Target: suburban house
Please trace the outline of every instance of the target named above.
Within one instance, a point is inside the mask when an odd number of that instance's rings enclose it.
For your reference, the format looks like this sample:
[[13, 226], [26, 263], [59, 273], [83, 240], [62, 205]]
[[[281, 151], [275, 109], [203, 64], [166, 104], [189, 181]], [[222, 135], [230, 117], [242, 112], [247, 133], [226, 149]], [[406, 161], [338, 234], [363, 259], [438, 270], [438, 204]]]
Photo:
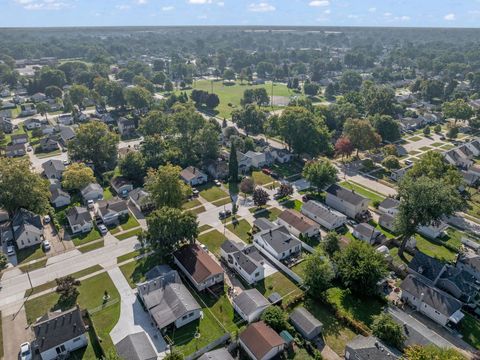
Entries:
[[473, 160], [466, 155], [463, 151], [459, 150], [459, 148], [454, 148], [444, 153], [444, 158], [445, 156], [446, 161], [455, 166], [457, 166], [463, 168], [469, 168], [472, 164], [473, 166]]
[[67, 215], [67, 220], [71, 229], [72, 234], [85, 233], [90, 232], [93, 228], [93, 224], [91, 216], [89, 211], [85, 207], [74, 206], [68, 210]]
[[27, 104], [23, 104], [19, 107], [21, 108], [20, 115], [21, 117], [30, 116], [37, 114], [37, 111], [35, 105], [31, 103], [25, 103]]
[[44, 101], [48, 98], [47, 97], [44, 93], [40, 93], [38, 92], [31, 96], [31, 101], [35, 102], [36, 103]]
[[120, 117], [117, 121], [118, 128], [119, 132], [122, 136], [130, 135], [134, 133], [136, 128], [135, 125], [135, 121], [131, 119], [128, 119], [124, 117]]
[[311, 314], [308, 310], [303, 307], [297, 307], [292, 312], [289, 317], [290, 321], [296, 330], [307, 340], [311, 340], [315, 338], [321, 334], [323, 328], [323, 324]]
[[356, 218], [368, 212], [369, 200], [353, 191], [337, 185], [333, 183], [326, 191], [326, 204], [331, 207], [337, 210], [351, 218]]
[[319, 236], [320, 232], [320, 228], [318, 224], [314, 221], [297, 211], [289, 209], [285, 210], [278, 216], [277, 223], [286, 227], [294, 236], [299, 237], [312, 237]]
[[430, 318], [434, 321], [443, 326], [450, 322], [457, 324], [463, 319], [464, 315], [461, 310], [462, 306], [461, 302], [450, 295], [432, 286], [417, 276], [410, 274], [405, 278], [400, 286], [402, 292], [401, 296], [402, 300], [413, 306], [416, 310]]
[[384, 228], [388, 230], [393, 233], [395, 232], [395, 218], [393, 215], [387, 214], [381, 214], [379, 217], [379, 225]]
[[57, 208], [58, 208], [66, 206], [70, 204], [71, 202], [71, 196], [66, 192], [61, 189], [57, 188], [50, 191], [51, 193], [50, 197], [50, 201], [56, 209]]
[[432, 224], [428, 226], [419, 226], [417, 230], [419, 234], [426, 236], [426, 237], [434, 239], [442, 236], [444, 232], [448, 227], [448, 226], [449, 225], [442, 221], [441, 221], [437, 224]]
[[31, 246], [36, 245], [42, 242], [44, 238], [43, 235], [43, 229], [42, 220], [40, 216], [22, 208], [17, 211], [14, 216], [12, 220], [12, 225], [14, 238], [17, 245], [18, 249], [22, 249]]
[[68, 125], [73, 125], [74, 121], [74, 118], [71, 113], [65, 113], [67, 114], [62, 114], [57, 117], [57, 122], [58, 124], [67, 126]]
[[180, 176], [185, 183], [191, 186], [195, 186], [203, 184], [207, 182], [208, 180], [208, 176], [197, 168], [193, 166], [189, 166], [187, 167], [181, 171]]
[[299, 254], [302, 248], [301, 241], [295, 237], [283, 226], [278, 226], [275, 228], [266, 230], [256, 233], [253, 238], [254, 242], [264, 249], [278, 260], [283, 260], [289, 258], [290, 256]]
[[251, 289], [245, 290], [240, 293], [240, 294], [233, 298], [233, 307], [238, 314], [246, 321], [249, 323], [256, 321], [258, 321], [261, 315], [266, 308], [270, 306], [270, 302], [255, 288]]
[[357, 335], [355, 338], [346, 344], [345, 353], [345, 360], [367, 360], [400, 359], [402, 354], [397, 350], [388, 346], [383, 343], [378, 339], [372, 336], [366, 337], [362, 335]]
[[97, 183], [91, 183], [83, 188], [82, 190], [81, 188], [81, 194], [84, 201], [86, 204], [89, 200], [96, 201], [103, 199], [103, 188]]
[[133, 190], [133, 185], [131, 181], [123, 177], [113, 177], [110, 183], [111, 186], [119, 197], [127, 197], [128, 193]]
[[129, 202], [135, 206], [140, 212], [145, 213], [149, 211], [153, 208], [153, 204], [150, 200], [148, 192], [146, 191], [142, 188], [137, 188], [129, 192], [128, 197], [129, 198]]
[[249, 284], [253, 284], [261, 280], [265, 277], [265, 270], [264, 266], [265, 260], [254, 245], [248, 245], [230, 240], [225, 240], [220, 249], [221, 257], [229, 267], [233, 269]]
[[275, 162], [281, 163], [281, 164], [289, 162], [293, 159], [294, 155], [292, 153], [285, 149], [281, 149], [270, 147], [268, 147], [265, 151], [269, 152], [273, 158]]
[[52, 136], [48, 136], [41, 139], [40, 138], [39, 147], [42, 152], [50, 152], [58, 150], [59, 148], [58, 142], [56, 137]]
[[405, 167], [391, 171], [390, 177], [392, 180], [397, 182], [401, 180], [409, 169], [414, 165], [412, 164]]
[[480, 255], [472, 252], [468, 252], [461, 254], [457, 257], [456, 267], [466, 271], [477, 279], [477, 281], [480, 281]]
[[179, 328], [201, 318], [202, 314], [201, 307], [182, 282], [177, 271], [173, 270], [161, 276], [137, 285], [138, 295], [156, 326], [160, 330], [172, 326]]
[[385, 235], [371, 225], [367, 223], [360, 223], [354, 227], [353, 233], [352, 233], [354, 237], [358, 239], [366, 242], [371, 245], [373, 245], [376, 243], [380, 243], [385, 240]]
[[42, 164], [43, 172], [45, 176], [49, 179], [54, 179], [61, 180], [63, 173], [65, 170], [65, 166], [61, 160], [48, 160]]
[[270, 360], [284, 351], [285, 346], [285, 342], [273, 329], [269, 327], [262, 321], [260, 321], [249, 325], [246, 330], [241, 333], [239, 337], [239, 343], [252, 360]]
[[301, 212], [308, 217], [325, 228], [329, 230], [333, 230], [338, 228], [344, 225], [347, 220], [347, 216], [339, 212], [334, 210], [319, 202], [311, 200], [302, 205]]
[[201, 291], [211, 287], [217, 284], [223, 284], [224, 278], [224, 272], [220, 265], [202, 248], [196, 244], [185, 245], [185, 246], [173, 253], [174, 262], [193, 284], [198, 291]]
[[274, 159], [273, 158], [270, 154], [269, 152], [261, 152], [247, 151], [244, 155], [249, 161], [250, 167], [259, 168], [272, 164]]
[[40, 127], [46, 123], [46, 121], [45, 120], [37, 118], [32, 118], [25, 120], [23, 123], [24, 128], [27, 130], [32, 130], [38, 128], [42, 128]]
[[13, 129], [13, 125], [11, 119], [6, 117], [0, 116], [0, 130], [4, 132], [5, 134], [9, 134], [12, 133]]
[[64, 146], [67, 146], [70, 141], [76, 137], [74, 130], [71, 127], [67, 126], [59, 126], [59, 139], [60, 143]]
[[14, 145], [10, 145], [6, 146], [5, 151], [5, 156], [8, 157], [12, 158], [13, 157], [18, 157], [26, 155], [26, 151], [25, 144], [18, 144]]
[[67, 358], [70, 354], [76, 350], [87, 346], [88, 342], [87, 335], [87, 329], [83, 321], [82, 314], [78, 306], [69, 310], [62, 312], [59, 311], [46, 314], [38, 320], [32, 327], [35, 339], [32, 345], [32, 350], [39, 353], [42, 360], [53, 360], [61, 358]]
[[157, 360], [157, 354], [154, 348], [149, 339], [144, 331], [141, 331], [136, 333], [130, 334], [126, 336], [115, 345], [116, 352], [121, 359], [138, 360]]
[[11, 143], [14, 145], [22, 144], [26, 144], [28, 141], [28, 135], [26, 134], [19, 134], [15, 135], [12, 135], [11, 138]]
[[379, 204], [378, 209], [381, 213], [385, 214], [396, 215], [398, 212], [398, 206], [400, 203], [400, 201], [396, 199], [389, 197], [387, 197]]
[[106, 200], [100, 200], [98, 203], [98, 207], [97, 214], [102, 220], [105, 225], [110, 226], [108, 225], [118, 224], [120, 219], [124, 217], [128, 216], [129, 212], [127, 204], [124, 200], [117, 198]]
[[234, 359], [227, 349], [223, 348], [220, 348], [206, 353], [199, 357], [198, 360], [234, 360]]

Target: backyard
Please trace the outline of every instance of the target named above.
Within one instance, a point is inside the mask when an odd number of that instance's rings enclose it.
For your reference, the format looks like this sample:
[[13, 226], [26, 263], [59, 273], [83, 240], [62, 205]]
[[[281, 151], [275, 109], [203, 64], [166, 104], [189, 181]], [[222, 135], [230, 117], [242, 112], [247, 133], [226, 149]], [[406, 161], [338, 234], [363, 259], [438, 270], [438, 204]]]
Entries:
[[276, 292], [284, 298], [284, 302], [286, 302], [293, 297], [302, 293], [302, 290], [297, 287], [288, 277], [281, 272], [279, 270], [273, 274], [265, 278], [261, 281], [257, 283], [256, 287], [264, 296], [268, 298], [271, 294]]

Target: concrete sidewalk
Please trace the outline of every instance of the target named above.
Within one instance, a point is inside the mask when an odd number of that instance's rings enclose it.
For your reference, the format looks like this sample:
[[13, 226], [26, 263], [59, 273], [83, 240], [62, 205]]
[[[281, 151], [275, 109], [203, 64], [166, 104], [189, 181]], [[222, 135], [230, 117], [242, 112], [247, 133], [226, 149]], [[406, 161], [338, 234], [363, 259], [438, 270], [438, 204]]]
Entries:
[[144, 311], [134, 291], [130, 286], [120, 269], [117, 267], [108, 271], [110, 277], [118, 290], [121, 297], [121, 308], [120, 319], [110, 333], [113, 343], [116, 344], [128, 335], [143, 332], [147, 335], [159, 357], [163, 357], [168, 346], [158, 330], [152, 325], [152, 321], [148, 313]]

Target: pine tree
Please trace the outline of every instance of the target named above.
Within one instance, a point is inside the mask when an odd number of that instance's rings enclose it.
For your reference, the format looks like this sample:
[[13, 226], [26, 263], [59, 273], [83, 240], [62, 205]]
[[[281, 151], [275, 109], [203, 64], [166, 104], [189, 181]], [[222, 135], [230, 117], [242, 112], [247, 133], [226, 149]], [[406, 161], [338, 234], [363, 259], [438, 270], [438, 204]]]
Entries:
[[230, 182], [233, 183], [238, 183], [238, 163], [235, 145], [233, 141], [230, 148], [229, 169], [229, 174]]

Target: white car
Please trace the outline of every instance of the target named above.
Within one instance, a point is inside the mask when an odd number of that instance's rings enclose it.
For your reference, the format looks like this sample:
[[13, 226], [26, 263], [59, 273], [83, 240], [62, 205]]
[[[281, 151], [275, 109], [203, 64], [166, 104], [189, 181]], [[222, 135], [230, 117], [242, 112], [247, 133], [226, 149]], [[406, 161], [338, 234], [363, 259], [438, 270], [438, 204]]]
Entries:
[[7, 255], [9, 256], [13, 256], [15, 255], [15, 251], [14, 246], [7, 246]]
[[23, 360], [30, 360], [32, 359], [32, 355], [30, 343], [29, 342], [25, 342], [20, 345], [20, 359]]
[[51, 246], [48, 240], [44, 240], [42, 244], [45, 251], [49, 251], [51, 248]]
[[99, 230], [102, 235], [106, 235], [108, 232], [108, 231], [107, 227], [103, 224], [99, 224], [98, 227]]
[[94, 208], [94, 202], [93, 200], [88, 200], [87, 203], [88, 210], [89, 208], [90, 210]]
[[51, 219], [49, 215], [46, 215], [44, 218], [44, 224], [49, 224], [51, 221]]
[[215, 181], [214, 179], [214, 184], [219, 187], [221, 186], [221, 182], [217, 179]]

